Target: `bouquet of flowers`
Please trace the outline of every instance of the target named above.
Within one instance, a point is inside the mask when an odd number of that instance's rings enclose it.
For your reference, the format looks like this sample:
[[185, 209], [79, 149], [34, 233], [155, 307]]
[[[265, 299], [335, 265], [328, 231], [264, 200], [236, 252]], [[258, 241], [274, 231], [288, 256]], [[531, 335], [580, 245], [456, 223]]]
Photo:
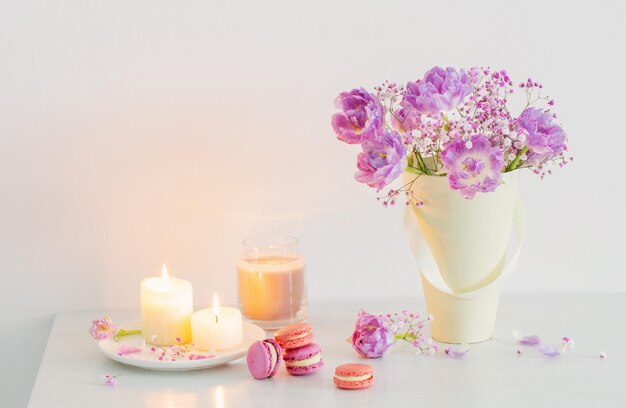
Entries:
[[[406, 171], [414, 174], [413, 182], [422, 175], [447, 177], [451, 189], [458, 190], [464, 198], [471, 199], [479, 192], [483, 193], [495, 191], [502, 182], [502, 173], [524, 168], [530, 169], [541, 177], [551, 173], [550, 164], [562, 166], [573, 160], [567, 156], [566, 134], [552, 111], [554, 100], [542, 94], [543, 86], [530, 78], [517, 86], [526, 95], [526, 105], [518, 116], [513, 116], [506, 105], [515, 88], [507, 72], [475, 67], [468, 70], [462, 69], [434, 67], [421, 78], [402, 87], [388, 81], [371, 93], [362, 88], [340, 93], [334, 104], [341, 111], [333, 115], [331, 122], [338, 139], [349, 144], [360, 144], [362, 151], [358, 154], [356, 180], [380, 191]], [[390, 189], [385, 195], [377, 197], [385, 206], [394, 204], [403, 193], [406, 204], [422, 205], [419, 197], [415, 197], [410, 182], [398, 189]]]

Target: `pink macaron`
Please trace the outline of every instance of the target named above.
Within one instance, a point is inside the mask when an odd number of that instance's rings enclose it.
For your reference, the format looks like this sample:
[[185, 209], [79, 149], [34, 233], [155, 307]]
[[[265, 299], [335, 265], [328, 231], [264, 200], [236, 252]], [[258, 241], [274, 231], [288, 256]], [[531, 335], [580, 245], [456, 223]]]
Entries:
[[279, 344], [274, 339], [268, 339], [260, 341], [256, 341], [249, 346], [247, 353], [247, 364], [250, 374], [256, 379], [263, 379], [271, 377], [275, 375], [282, 360], [282, 350]]
[[343, 364], [335, 368], [334, 382], [337, 387], [345, 389], [361, 389], [366, 388], [373, 384], [374, 380], [374, 368], [366, 364]]
[[283, 349], [292, 349], [304, 346], [313, 343], [314, 339], [311, 326], [306, 323], [300, 323], [288, 326], [279, 329], [275, 334], [275, 339]]
[[284, 351], [283, 358], [287, 372], [293, 375], [308, 375], [317, 372], [323, 367], [323, 363], [320, 345], [313, 343], [294, 349], [288, 349]]

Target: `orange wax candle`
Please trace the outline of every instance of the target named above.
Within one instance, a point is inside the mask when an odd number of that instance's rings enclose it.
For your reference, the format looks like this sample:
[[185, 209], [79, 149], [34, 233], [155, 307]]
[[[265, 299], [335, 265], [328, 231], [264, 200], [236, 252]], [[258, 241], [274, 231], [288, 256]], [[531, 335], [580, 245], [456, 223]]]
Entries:
[[304, 273], [305, 263], [302, 256], [294, 255], [269, 255], [255, 259], [242, 258], [237, 263], [240, 301], [243, 313], [249, 318], [256, 320], [280, 320], [292, 318], [297, 314], [301, 306], [305, 291]]

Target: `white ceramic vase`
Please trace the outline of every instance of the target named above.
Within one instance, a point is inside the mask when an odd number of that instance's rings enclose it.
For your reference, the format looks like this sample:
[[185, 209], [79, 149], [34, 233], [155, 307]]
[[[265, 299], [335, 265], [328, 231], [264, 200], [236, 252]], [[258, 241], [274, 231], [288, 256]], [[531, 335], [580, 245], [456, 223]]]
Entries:
[[[524, 230], [524, 216], [518, 196], [518, 171], [503, 174], [503, 183], [492, 193], [477, 193], [473, 199], [464, 199], [459, 192], [450, 189], [447, 177], [421, 175], [411, 186], [412, 193], [424, 203], [420, 208], [413, 205], [406, 207], [404, 221], [407, 241], [419, 265], [427, 310], [435, 319], [430, 323], [433, 339], [448, 343], [474, 343], [491, 339], [494, 330], [502, 279], [514, 268], [521, 249]], [[405, 184], [416, 178], [415, 174], [404, 172]]]

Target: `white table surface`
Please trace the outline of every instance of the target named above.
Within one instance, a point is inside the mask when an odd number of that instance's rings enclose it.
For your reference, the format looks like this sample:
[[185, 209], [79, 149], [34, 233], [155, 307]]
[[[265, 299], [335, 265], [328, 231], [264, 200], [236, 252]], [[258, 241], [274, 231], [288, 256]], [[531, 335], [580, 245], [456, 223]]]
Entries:
[[[357, 311], [361, 306], [372, 312], [424, 309], [420, 300], [370, 300], [357, 302], [310, 304], [310, 322], [313, 326], [317, 341], [322, 347], [325, 365], [321, 372], [305, 377], [292, 377], [281, 369], [273, 379], [258, 381], [249, 376], [244, 359], [213, 369], [189, 372], [156, 372], [126, 366], [107, 359], [87, 332], [91, 319], [106, 315], [119, 323], [138, 320], [138, 311], [100, 311], [61, 313], [56, 316], [29, 403], [30, 408], [150, 407], [163, 408], [274, 406], [321, 407], [346, 406], [443, 407], [626, 407], [626, 294], [610, 295], [529, 296], [503, 295], [494, 340], [470, 346], [470, 351], [463, 359], [457, 360], [441, 355], [433, 357], [415, 354], [408, 349], [399, 348], [378, 359], [360, 359], [345, 340], [351, 335]], [[376, 383], [367, 390], [349, 391], [335, 389], [332, 380], [335, 366], [349, 362], [366, 362], [375, 368]], [[527, 334], [538, 334], [546, 341], [557, 343], [563, 335], [576, 340], [576, 349], [555, 358], [545, 357], [532, 348], [518, 347], [511, 334], [514, 327]], [[117, 386], [108, 388], [101, 377], [107, 372], [120, 375]], [[607, 359], [598, 358], [601, 351], [607, 352]]]

